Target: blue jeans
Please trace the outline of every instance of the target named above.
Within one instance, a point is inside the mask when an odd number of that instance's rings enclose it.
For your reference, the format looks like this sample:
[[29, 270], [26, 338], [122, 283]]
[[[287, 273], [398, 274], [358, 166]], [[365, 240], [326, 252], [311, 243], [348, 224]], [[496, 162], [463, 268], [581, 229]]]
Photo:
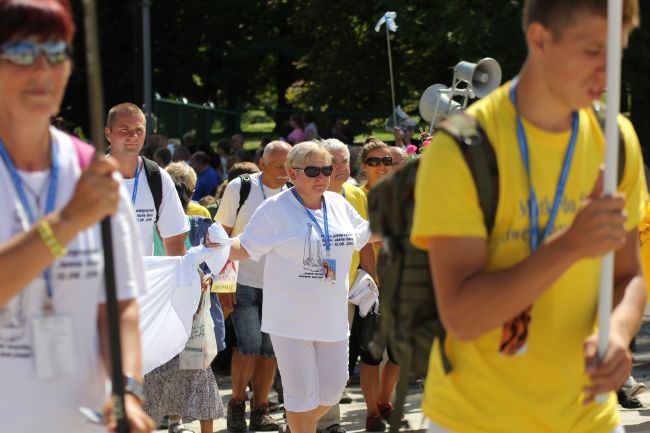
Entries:
[[218, 297], [216, 293], [210, 293], [210, 301], [211, 303], [210, 312], [214, 325], [214, 331], [216, 339], [218, 352], [224, 351], [226, 347], [225, 340], [225, 322], [222, 309]]
[[268, 358], [274, 358], [275, 356], [270, 337], [268, 334], [261, 331], [263, 293], [262, 289], [251, 287], [237, 283], [236, 298], [237, 302], [231, 315], [237, 341], [237, 347], [240, 353], [244, 355], [261, 355]]

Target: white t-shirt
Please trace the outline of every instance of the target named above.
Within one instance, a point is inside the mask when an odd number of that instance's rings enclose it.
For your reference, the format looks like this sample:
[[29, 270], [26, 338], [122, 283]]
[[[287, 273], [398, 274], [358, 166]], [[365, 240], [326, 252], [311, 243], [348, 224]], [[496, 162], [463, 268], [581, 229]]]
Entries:
[[[335, 284], [328, 283], [322, 278], [323, 260], [326, 256], [325, 240], [292, 192], [288, 190], [266, 200], [256, 211], [240, 236], [241, 243], [254, 261], [266, 253], [264, 273], [264, 297], [262, 317], [262, 331], [283, 337], [307, 340], [330, 342], [345, 340], [348, 336], [347, 303], [349, 270], [353, 251], [361, 249], [368, 241], [371, 234], [368, 224], [339, 193], [325, 192], [331, 248], [330, 258], [336, 260], [336, 275]], [[311, 210], [313, 215], [324, 232], [323, 210]]]
[[[159, 217], [157, 225], [162, 239], [185, 233], [190, 229], [181, 203], [170, 175], [165, 170], [161, 169], [162, 191], [162, 199], [159, 210]], [[148, 184], [142, 160], [139, 158], [140, 169], [135, 206], [136, 221], [139, 227], [143, 253], [148, 256], [153, 254], [154, 249], [153, 234], [156, 211], [152, 193]], [[130, 179], [122, 179], [128, 193], [129, 200], [131, 201], [135, 178]]]
[[[261, 173], [251, 174], [251, 189], [248, 197], [237, 216], [237, 209], [239, 206], [240, 194], [242, 182], [239, 177], [230, 182], [226, 188], [217, 212], [215, 216], [215, 220], [228, 227], [232, 227], [231, 238], [243, 232], [244, 228], [255, 211], [266, 198], [271, 197], [279, 193], [284, 187], [276, 189], [271, 189], [264, 185], [260, 180]], [[258, 261], [248, 260], [239, 262], [238, 279], [238, 283], [248, 286], [262, 289], [263, 285], [264, 257], [263, 257]]]
[[[46, 295], [46, 286], [42, 277], [37, 278], [0, 310], [0, 379], [6, 395], [2, 400], [2, 432], [33, 432], [45, 430], [52, 433], [87, 432], [98, 431], [80, 420], [79, 405], [101, 410], [109, 391], [107, 379], [100, 357], [97, 318], [98, 305], [105, 302], [103, 273], [104, 261], [100, 228], [98, 224], [78, 235], [68, 246], [68, 255], [55, 261], [52, 270], [54, 313], [71, 317], [74, 349], [74, 375], [66, 378], [39, 380], [36, 376], [32, 337], [32, 319], [40, 314]], [[118, 213], [111, 219], [118, 300], [135, 298], [145, 290], [140, 246], [132, 209], [125, 190], [121, 187], [121, 200]], [[70, 200], [81, 172], [75, 151], [69, 137], [51, 127], [50, 132], [59, 144], [60, 167], [55, 209], [62, 209]], [[17, 212], [19, 200], [6, 166], [0, 161], [0, 221], [0, 243], [4, 243], [24, 230]], [[27, 188], [35, 191], [44, 208], [50, 171], [19, 173], [26, 187], [26, 193], [37, 218], [44, 212]]]

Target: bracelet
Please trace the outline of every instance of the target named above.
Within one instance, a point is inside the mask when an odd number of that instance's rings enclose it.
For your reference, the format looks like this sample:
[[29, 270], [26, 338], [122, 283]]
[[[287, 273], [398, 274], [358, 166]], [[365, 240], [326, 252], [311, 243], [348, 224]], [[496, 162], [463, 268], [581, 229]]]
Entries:
[[58, 258], [66, 256], [68, 252], [66, 248], [62, 245], [55, 235], [50, 225], [46, 220], [42, 220], [37, 226], [37, 230], [42, 240], [52, 255], [56, 258]]

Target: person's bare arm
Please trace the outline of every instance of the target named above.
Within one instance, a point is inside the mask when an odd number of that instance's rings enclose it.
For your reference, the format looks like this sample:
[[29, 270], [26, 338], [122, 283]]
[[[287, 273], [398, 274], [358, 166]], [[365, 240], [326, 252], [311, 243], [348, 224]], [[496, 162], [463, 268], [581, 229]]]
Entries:
[[373, 279], [373, 280], [377, 281], [376, 263], [373, 244], [368, 243], [361, 249], [359, 253], [360, 257], [360, 268], [367, 272]]
[[184, 233], [177, 235], [162, 239], [166, 256], [183, 256], [186, 252], [184, 240], [187, 233]]
[[629, 349], [630, 342], [640, 327], [646, 301], [646, 292], [645, 283], [642, 275], [638, 247], [638, 233], [636, 229], [628, 234], [625, 246], [616, 252], [615, 256], [614, 277], [613, 310], [610, 323], [609, 343], [607, 351], [602, 361], [597, 360], [597, 347], [598, 337], [597, 333], [589, 337], [585, 345], [585, 353], [587, 370], [592, 383], [585, 390], [587, 394], [585, 402], [589, 403], [598, 394], [619, 389], [629, 375], [632, 367], [632, 356]]
[[487, 244], [484, 239], [467, 237], [434, 237], [429, 240], [429, 259], [434, 280], [437, 299], [441, 316], [447, 330], [462, 340], [471, 340], [501, 325], [526, 309], [574, 263], [583, 258], [599, 256], [622, 247], [628, 238], [623, 225], [626, 219], [623, 212], [624, 200], [621, 196], [596, 198], [601, 194], [597, 184], [592, 195], [581, 206], [570, 228], [558, 234], [525, 259], [510, 268], [489, 272], [485, 270], [487, 262]]
[[[124, 374], [134, 377], [139, 383], [143, 383], [141, 360], [141, 351], [139, 321], [139, 306], [135, 299], [118, 302], [120, 329], [120, 335], [122, 351], [122, 366]], [[125, 400], [127, 419], [131, 433], [149, 433], [155, 426], [152, 420], [147, 416], [142, 407], [142, 402], [130, 394], [125, 394]], [[108, 321], [106, 304], [98, 306], [98, 325], [102, 359], [105, 367], [109, 374], [112, 370], [108, 332]], [[111, 406], [107, 404], [104, 414], [110, 427], [116, 425]]]
[[[236, 293], [219, 293], [218, 297], [226, 318], [234, 308], [237, 303], [236, 298]], [[232, 231], [234, 227], [230, 227], [222, 225], [222, 226], [228, 236], [231, 236]]]

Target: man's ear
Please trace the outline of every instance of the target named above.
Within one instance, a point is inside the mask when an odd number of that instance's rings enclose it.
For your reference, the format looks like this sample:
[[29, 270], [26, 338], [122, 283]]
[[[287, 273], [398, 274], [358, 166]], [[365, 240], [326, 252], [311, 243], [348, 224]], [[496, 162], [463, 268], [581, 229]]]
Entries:
[[260, 170], [262, 170], [263, 171], [266, 165], [266, 164], [263, 158], [261, 158], [258, 163]]
[[104, 131], [105, 133], [105, 137], [108, 143], [111, 143], [111, 132], [109, 128], [107, 126]]
[[553, 42], [554, 38], [552, 31], [539, 22], [533, 22], [528, 27], [526, 34], [529, 52], [531, 55], [536, 56], [543, 54], [547, 49], [550, 43]]

